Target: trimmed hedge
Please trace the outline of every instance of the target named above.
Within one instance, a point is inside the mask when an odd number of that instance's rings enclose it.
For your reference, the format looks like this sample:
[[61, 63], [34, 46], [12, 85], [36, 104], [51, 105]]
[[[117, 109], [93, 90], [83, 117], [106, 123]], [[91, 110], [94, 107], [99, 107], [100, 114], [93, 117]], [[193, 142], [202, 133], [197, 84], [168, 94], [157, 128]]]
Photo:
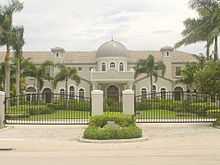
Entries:
[[105, 114], [107, 115], [95, 116], [90, 118], [90, 121], [89, 126], [94, 127], [104, 127], [107, 123], [109, 121], [113, 121], [121, 127], [135, 126], [136, 125], [136, 121], [134, 116], [129, 115], [117, 114]]
[[[135, 120], [134, 116], [129, 115], [117, 114], [107, 114], [109, 115], [104, 115], [91, 117], [90, 122], [88, 127], [84, 132], [84, 138], [91, 139], [101, 140], [118, 139], [126, 139], [137, 138], [142, 137], [142, 130], [136, 126]], [[119, 125], [115, 127], [107, 124], [108, 122], [109, 121], [115, 121], [113, 122], [117, 125]]]
[[220, 118], [219, 118], [212, 124], [215, 126], [220, 126]]
[[139, 103], [137, 103], [137, 110], [139, 111], [143, 111], [155, 109], [162, 109], [177, 112], [185, 112], [194, 113], [200, 115], [207, 115], [207, 112], [210, 110], [218, 109], [219, 108], [215, 106], [214, 103], [204, 102], [200, 102], [194, 103], [189, 100], [190, 101], [184, 100], [184, 101], [166, 100], [157, 99], [153, 99], [151, 100], [143, 100]]
[[55, 110], [64, 110], [66, 109], [71, 110], [71, 109], [75, 111], [90, 111], [90, 102], [88, 101], [80, 100], [76, 99], [68, 100], [64, 100], [60, 99], [62, 100], [58, 100], [52, 103], [48, 103], [48, 107]]
[[118, 139], [125, 139], [138, 138], [142, 137], [142, 130], [136, 126], [130, 126], [128, 127], [115, 128], [107, 127], [102, 127], [104, 128], [98, 127], [88, 127], [84, 132], [84, 138], [91, 139], [101, 140]]
[[32, 115], [49, 114], [50, 114], [54, 112], [54, 110], [50, 108], [46, 105], [22, 105], [18, 106], [14, 106], [10, 107], [9, 111], [8, 112], [9, 115], [16, 116], [16, 115], [19, 116], [28, 117], [26, 116]]

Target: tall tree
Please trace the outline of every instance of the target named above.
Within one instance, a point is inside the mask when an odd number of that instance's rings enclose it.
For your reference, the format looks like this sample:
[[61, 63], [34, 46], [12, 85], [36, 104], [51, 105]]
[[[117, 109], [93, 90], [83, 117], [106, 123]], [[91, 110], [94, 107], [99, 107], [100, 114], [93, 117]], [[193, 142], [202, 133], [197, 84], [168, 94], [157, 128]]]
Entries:
[[13, 30], [12, 32], [13, 26], [13, 15], [17, 12], [21, 11], [23, 8], [23, 4], [21, 3], [17, 0], [11, 0], [7, 6], [1, 6], [0, 27], [1, 27], [0, 36], [0, 45], [4, 45], [6, 46], [5, 65], [5, 87], [6, 97], [9, 97], [10, 95], [10, 49], [12, 45], [13, 39]]
[[4, 71], [5, 73], [4, 68], [4, 63], [0, 63], [0, 90], [3, 90], [4, 88], [4, 84], [5, 76]]
[[16, 27], [14, 28], [13, 29], [14, 35], [13, 39], [14, 38], [12, 45], [12, 47], [14, 51], [16, 67], [16, 94], [17, 96], [20, 95], [20, 85], [21, 69], [22, 52], [22, 50], [24, 43], [24, 28], [22, 27]]
[[182, 46], [183, 45], [187, 45], [202, 41], [205, 41], [206, 43], [206, 58], [209, 59], [210, 59], [210, 45], [212, 41], [209, 38], [209, 27], [208, 25], [204, 26], [203, 24], [203, 20], [197, 19], [193, 18], [195, 19], [188, 18], [190, 19], [186, 19], [184, 22], [185, 29], [182, 32], [182, 34], [184, 38], [180, 41], [175, 44], [176, 49], [177, 48]]
[[155, 60], [153, 56], [151, 55], [145, 60], [139, 60], [138, 64], [137, 62], [136, 71], [136, 76], [137, 76], [142, 73], [147, 74], [150, 78], [150, 83], [151, 93], [152, 91], [153, 81], [153, 77], [155, 78], [155, 82], [157, 81], [159, 74], [160, 70], [162, 74], [160, 75], [164, 76], [166, 70], [166, 66], [165, 65], [162, 61], [158, 62], [155, 62]]
[[186, 45], [194, 43], [201, 41], [206, 41], [207, 43], [207, 49], [206, 53], [208, 60], [209, 58], [209, 48], [212, 43], [214, 43], [214, 60], [218, 60], [218, 36], [220, 33], [220, 4], [219, 0], [190, 0], [189, 4], [191, 8], [196, 10], [198, 14], [198, 18], [192, 19], [188, 19], [184, 22], [185, 28], [185, 30], [181, 33], [184, 37], [181, 41], [176, 44], [176, 47], [179, 47], [183, 45]]
[[38, 65], [33, 64], [29, 64], [28, 69], [26, 68], [23, 73], [25, 75], [30, 77], [34, 77], [36, 80], [37, 93], [38, 92], [39, 94], [44, 85], [44, 80], [51, 80], [51, 78], [49, 68], [49, 67], [54, 64], [50, 61], [45, 61], [44, 63], [38, 66]]
[[54, 85], [56, 88], [57, 83], [61, 81], [65, 81], [65, 94], [67, 97], [68, 93], [68, 81], [69, 79], [74, 80], [78, 85], [80, 82], [80, 78], [78, 74], [76, 69], [71, 67], [65, 67], [67, 66], [60, 64], [62, 65], [58, 65], [58, 67], [60, 70], [55, 77]]

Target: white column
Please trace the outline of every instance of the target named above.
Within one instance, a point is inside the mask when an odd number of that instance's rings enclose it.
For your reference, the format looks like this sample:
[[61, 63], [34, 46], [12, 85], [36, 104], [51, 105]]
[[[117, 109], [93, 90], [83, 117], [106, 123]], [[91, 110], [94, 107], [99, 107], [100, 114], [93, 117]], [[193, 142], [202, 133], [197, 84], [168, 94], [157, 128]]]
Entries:
[[125, 90], [121, 93], [123, 93], [123, 113], [126, 114], [130, 115], [134, 115], [135, 111], [134, 113], [134, 91], [130, 89], [126, 90]]
[[92, 103], [92, 116], [101, 115], [103, 114], [103, 91], [99, 90], [93, 90], [91, 93], [92, 101], [91, 99]]
[[5, 113], [5, 103], [4, 105], [5, 97], [5, 92], [0, 91], [0, 128], [3, 128], [4, 127]]

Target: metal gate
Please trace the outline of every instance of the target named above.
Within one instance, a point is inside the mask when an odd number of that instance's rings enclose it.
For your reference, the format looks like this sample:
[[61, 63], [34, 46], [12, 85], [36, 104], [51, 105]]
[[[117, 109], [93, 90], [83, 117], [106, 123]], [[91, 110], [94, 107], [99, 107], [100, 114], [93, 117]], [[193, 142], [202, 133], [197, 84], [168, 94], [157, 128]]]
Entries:
[[153, 93], [137, 96], [135, 98], [135, 110], [137, 122], [142, 123], [191, 123], [208, 122], [212, 122], [216, 120], [216, 118], [220, 117], [220, 100], [219, 96], [211, 96], [206, 94], [192, 93], [180, 91], [167, 92], [163, 91], [165, 92]]
[[86, 124], [88, 124], [89, 118], [91, 115], [91, 101], [90, 97], [71, 96], [62, 94], [52, 94], [49, 96], [45, 94], [28, 94], [24, 95], [6, 98], [5, 104], [5, 120], [6, 124], [34, 124], [51, 125], [49, 124], [57, 125]]

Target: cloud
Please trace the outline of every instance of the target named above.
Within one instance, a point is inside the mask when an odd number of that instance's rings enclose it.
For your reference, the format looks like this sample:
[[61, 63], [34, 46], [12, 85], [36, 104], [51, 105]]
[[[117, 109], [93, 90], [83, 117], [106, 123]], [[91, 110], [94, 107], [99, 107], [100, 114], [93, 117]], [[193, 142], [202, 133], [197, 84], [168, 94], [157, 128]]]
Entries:
[[[188, 8], [186, 0], [153, 0], [138, 0], [134, 1], [122, 0], [114, 0], [108, 1], [94, 0], [90, 1], [86, 0], [67, 0], [63, 1], [57, 0], [45, 0], [42, 2], [35, 0], [24, 0], [24, 8], [22, 12], [17, 14], [14, 19], [16, 25], [24, 25], [25, 29], [25, 38], [26, 44], [24, 48], [26, 50], [50, 50], [51, 47], [56, 46], [61, 46], [68, 50], [95, 50], [104, 42], [111, 39], [113, 34], [115, 39], [122, 42], [130, 49], [139, 49], [143, 50], [150, 49], [159, 49], [165, 45], [172, 45], [181, 38], [180, 34], [183, 28], [183, 20], [194, 15], [194, 13]], [[0, 0], [0, 4], [4, 4], [6, 0]], [[187, 51], [194, 51], [189, 48]]]
[[174, 31], [170, 30], [156, 30], [151, 33], [156, 34], [160, 34], [158, 35], [171, 33]]

